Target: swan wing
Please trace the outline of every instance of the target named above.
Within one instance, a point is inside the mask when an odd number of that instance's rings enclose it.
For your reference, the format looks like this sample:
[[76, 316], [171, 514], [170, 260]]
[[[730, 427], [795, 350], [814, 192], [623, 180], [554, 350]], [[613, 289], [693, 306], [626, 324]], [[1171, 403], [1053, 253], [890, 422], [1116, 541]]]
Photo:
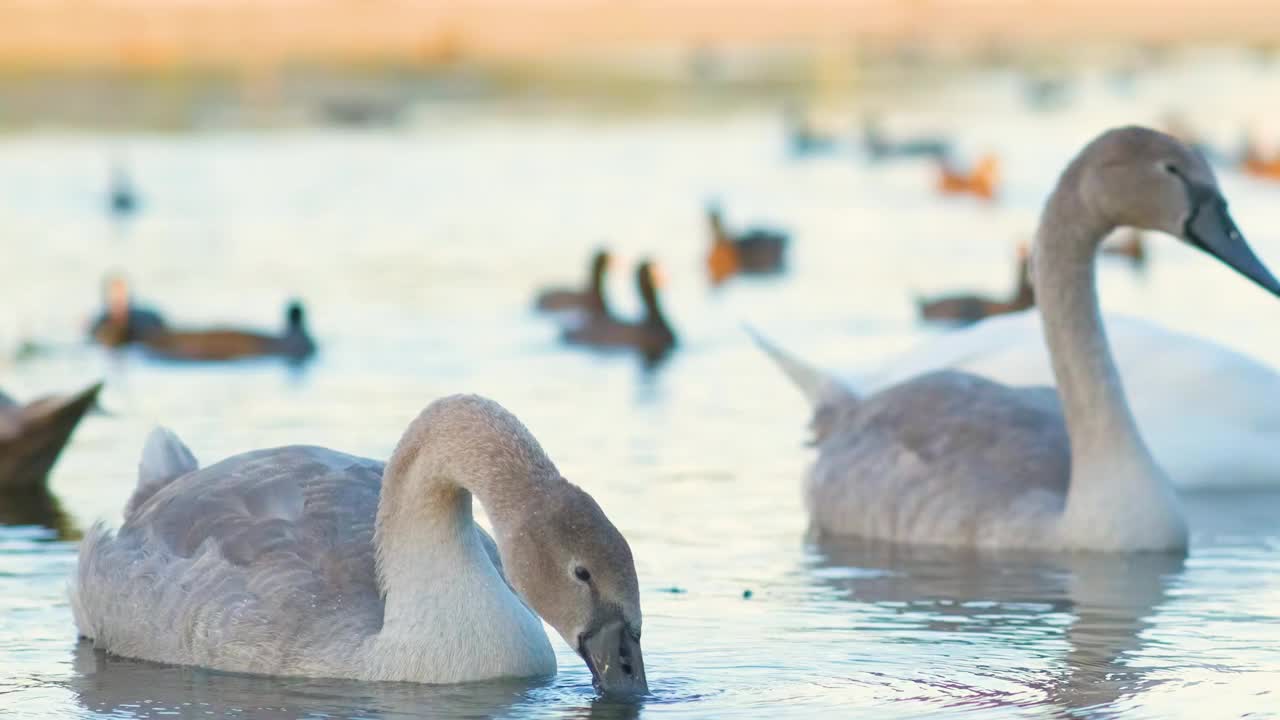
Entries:
[[967, 373], [944, 371], [923, 375], [861, 400], [839, 403], [826, 407], [825, 432], [817, 444], [818, 457], [807, 479], [806, 496], [816, 531], [922, 544], [992, 546], [1049, 542], [1050, 524], [1062, 510], [1070, 473], [1069, 443], [1056, 393], [1050, 388], [1013, 388]]
[[383, 606], [376, 579], [372, 539], [383, 463], [316, 447], [295, 446], [249, 452], [173, 479], [139, 504], [115, 534], [94, 526], [83, 543], [71, 602], [80, 632], [110, 652], [135, 658], [264, 674], [339, 675], [363, 639], [380, 630]]

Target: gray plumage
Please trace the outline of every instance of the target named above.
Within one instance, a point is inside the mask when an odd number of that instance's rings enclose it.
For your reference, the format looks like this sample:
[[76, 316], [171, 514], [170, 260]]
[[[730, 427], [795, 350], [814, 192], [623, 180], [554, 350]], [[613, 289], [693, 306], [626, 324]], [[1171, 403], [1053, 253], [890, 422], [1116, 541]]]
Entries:
[[[1061, 513], [1070, 474], [1070, 445], [1057, 396], [1053, 388], [1011, 388], [967, 373], [943, 371], [926, 374], [861, 400], [845, 396], [818, 406], [812, 422], [819, 456], [807, 479], [806, 496], [814, 528], [826, 533], [855, 534], [906, 543], [937, 543], [942, 537], [957, 545], [1010, 545], [1025, 542]], [[1011, 526], [1009, 517], [1023, 521]]]

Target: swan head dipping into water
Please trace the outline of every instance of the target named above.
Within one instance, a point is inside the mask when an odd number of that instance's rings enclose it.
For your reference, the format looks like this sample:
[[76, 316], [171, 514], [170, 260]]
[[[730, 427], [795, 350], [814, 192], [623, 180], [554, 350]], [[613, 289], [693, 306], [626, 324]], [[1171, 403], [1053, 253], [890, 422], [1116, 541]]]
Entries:
[[1231, 219], [1211, 169], [1198, 154], [1168, 135], [1135, 126], [1106, 131], [1083, 148], [1063, 171], [1042, 212], [1031, 257], [1031, 273], [1056, 387], [1012, 387], [961, 371], [929, 371], [865, 396], [757, 338], [811, 402], [818, 455], [804, 489], [813, 529], [820, 534], [851, 535], [912, 544], [1055, 550], [1184, 552], [1189, 533], [1174, 490], [1139, 433], [1107, 340], [1097, 296], [1095, 262], [1102, 240], [1118, 226], [1165, 232], [1201, 249], [1277, 296], [1280, 284], [1258, 260]]
[[[539, 615], [583, 658], [600, 693], [635, 697], [649, 692], [639, 640], [642, 622], [637, 579], [629, 544], [588, 493], [564, 479], [525, 426], [495, 401], [461, 394], [433, 402], [409, 426], [386, 465], [319, 447], [295, 446], [250, 452], [198, 470], [194, 457], [174, 434], [159, 429], [149, 438], [123, 527], [114, 534], [96, 525], [83, 542], [71, 599], [79, 632], [110, 653], [154, 661], [257, 674], [439, 683], [553, 675], [557, 664]], [[494, 529], [492, 538], [472, 520], [472, 498], [480, 501]]]
[[464, 396], [433, 404], [409, 427], [387, 466], [387, 476], [417, 479], [383, 489], [392, 493], [380, 504], [375, 541], [384, 588], [392, 586], [396, 575], [414, 572], [401, 567], [419, 562], [411, 529], [420, 519], [420, 502], [451, 509], [460, 531], [471, 523], [471, 495], [478, 497], [493, 525], [496, 544], [506, 578], [518, 593], [584, 659], [598, 690], [615, 694], [641, 695], [648, 691], [640, 645], [641, 623], [638, 582], [629, 545], [590, 495], [564, 479], [522, 423], [490, 400]]

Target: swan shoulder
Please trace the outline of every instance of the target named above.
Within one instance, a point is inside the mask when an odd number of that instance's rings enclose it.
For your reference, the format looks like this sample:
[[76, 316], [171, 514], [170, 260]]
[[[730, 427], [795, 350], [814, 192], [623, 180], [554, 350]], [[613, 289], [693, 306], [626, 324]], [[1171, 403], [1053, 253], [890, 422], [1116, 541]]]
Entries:
[[952, 545], [996, 545], [1048, 541], [1052, 523], [1061, 511], [1070, 475], [1070, 448], [1056, 393], [1050, 388], [1012, 388], [968, 373], [941, 371], [923, 375], [860, 400], [827, 407], [826, 434], [817, 444], [819, 454], [807, 481], [806, 496], [817, 531], [913, 543]]
[[114, 535], [97, 526], [84, 539], [72, 600], [79, 632], [115, 654], [159, 661], [265, 674], [335, 675], [333, 666], [346, 662], [360, 639], [379, 631], [384, 606], [376, 582], [372, 539], [383, 464], [317, 447], [292, 446], [245, 453], [171, 480], [139, 505]]

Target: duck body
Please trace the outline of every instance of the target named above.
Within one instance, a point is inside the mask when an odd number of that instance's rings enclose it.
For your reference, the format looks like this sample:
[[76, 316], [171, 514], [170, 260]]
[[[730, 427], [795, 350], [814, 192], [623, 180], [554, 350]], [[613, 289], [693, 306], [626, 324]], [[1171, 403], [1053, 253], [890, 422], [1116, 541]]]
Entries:
[[983, 157], [971, 171], [967, 172], [957, 169], [948, 160], [940, 160], [938, 164], [938, 189], [943, 194], [969, 194], [988, 201], [995, 200], [998, 187], [998, 161], [992, 154]]
[[164, 359], [213, 362], [235, 360], [244, 358], [277, 356], [295, 359], [304, 359], [314, 353], [314, 344], [308, 337], [297, 335], [277, 336], [248, 331], [230, 329], [186, 330], [168, 330], [150, 335], [141, 343], [149, 352]]
[[708, 216], [712, 242], [706, 260], [707, 270], [712, 283], [717, 285], [737, 274], [760, 275], [778, 274], [785, 270], [785, 260], [789, 236], [784, 232], [767, 228], [751, 228], [739, 234], [731, 233], [725, 225], [718, 208], [709, 208]]
[[942, 160], [950, 156], [952, 151], [951, 144], [944, 139], [935, 137], [920, 137], [894, 140], [886, 136], [878, 120], [874, 118], [865, 118], [863, 124], [863, 147], [867, 157], [873, 161], [882, 161], [901, 158], [931, 158]]
[[607, 349], [628, 349], [636, 351], [647, 360], [654, 361], [666, 356], [677, 345], [677, 337], [661, 309], [651, 263], [646, 261], [637, 266], [636, 277], [637, 287], [646, 312], [640, 320], [633, 322], [617, 318], [610, 314], [590, 316], [583, 323], [565, 329], [562, 334], [563, 340], [570, 344]]
[[421, 555], [426, 566], [438, 563], [442, 574], [426, 592], [420, 638], [384, 634], [385, 601], [377, 579], [374, 522], [382, 489], [383, 463], [318, 447], [290, 446], [241, 454], [197, 471], [193, 462], [173, 468], [180, 475], [138, 487], [121, 529], [113, 535], [95, 526], [83, 542], [74, 598], [75, 618], [81, 634], [113, 654], [159, 662], [257, 674], [443, 683], [490, 677], [554, 675], [556, 659], [539, 621], [508, 587], [492, 552], [493, 541], [476, 526], [465, 528], [452, 544]]
[[939, 321], [960, 325], [972, 324], [988, 317], [1019, 311], [1031, 306], [1035, 302], [1025, 300], [1003, 301], [976, 295], [956, 295], [921, 300], [919, 304], [920, 315], [924, 320]]
[[305, 326], [304, 314], [300, 304], [292, 302], [286, 312], [286, 329], [279, 335], [233, 329], [185, 330], [165, 329], [150, 333], [140, 341], [149, 353], [165, 359], [202, 362], [226, 361], [256, 357], [281, 357], [294, 361], [304, 361], [315, 353], [316, 347]]
[[921, 300], [918, 304], [921, 317], [926, 320], [947, 322], [960, 325], [971, 324], [988, 317], [1022, 311], [1035, 306], [1034, 291], [1029, 278], [1028, 269], [1028, 260], [1024, 252], [1020, 252], [1016, 276], [1017, 286], [1012, 296], [1006, 300], [993, 299], [977, 295], [955, 295]]
[[0, 491], [44, 491], [47, 476], [84, 415], [93, 407], [102, 387], [99, 383], [71, 396], [43, 398], [22, 406], [0, 392]]
[[548, 288], [535, 295], [535, 309], [545, 312], [575, 312], [590, 316], [608, 315], [608, 310], [604, 295], [605, 277], [611, 257], [607, 251], [599, 250], [593, 255], [588, 274], [588, 281], [582, 289], [564, 288]]
[[148, 308], [130, 305], [122, 321], [112, 317], [111, 313], [105, 312], [97, 317], [89, 330], [90, 337], [96, 342], [106, 347], [117, 347], [140, 342], [167, 329], [167, 323], [160, 313]]
[[[1118, 314], [1106, 314], [1105, 326], [1138, 428], [1176, 487], [1187, 490], [1221, 487], [1265, 487], [1280, 484], [1280, 373], [1255, 359], [1208, 340], [1175, 331], [1147, 321]], [[922, 373], [948, 369], [972, 373], [1000, 383], [1018, 387], [1056, 384], [1044, 341], [1041, 316], [1033, 310], [986, 319], [976, 325], [933, 338], [873, 368], [842, 374], [840, 384], [857, 392], [876, 392]]]

